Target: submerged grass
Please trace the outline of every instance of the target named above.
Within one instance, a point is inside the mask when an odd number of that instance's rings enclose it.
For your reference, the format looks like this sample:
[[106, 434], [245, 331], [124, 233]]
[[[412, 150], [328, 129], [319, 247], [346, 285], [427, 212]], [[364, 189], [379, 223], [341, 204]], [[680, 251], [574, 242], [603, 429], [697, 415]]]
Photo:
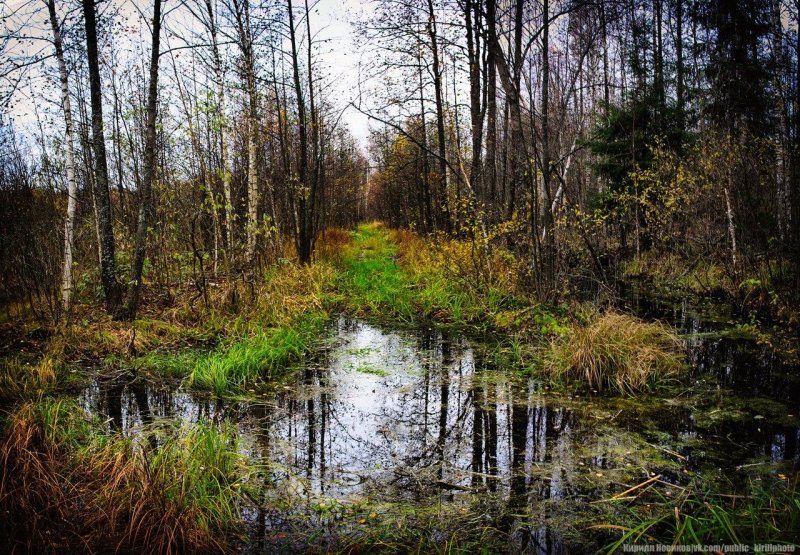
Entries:
[[102, 434], [75, 403], [46, 399], [25, 404], [10, 418], [0, 446], [0, 512], [0, 547], [9, 552], [63, 552], [76, 549], [91, 552], [141, 553], [218, 552], [226, 550], [228, 538], [235, 534], [240, 520], [239, 508], [243, 500], [241, 476], [247, 476], [247, 466], [238, 452], [235, 427], [214, 427], [203, 424], [157, 431], [140, 443], [120, 436]]
[[544, 354], [543, 372], [553, 379], [577, 381], [599, 391], [610, 389], [623, 394], [633, 394], [653, 384], [675, 376], [683, 368], [682, 342], [672, 329], [660, 323], [646, 322], [632, 316], [611, 312], [591, 318], [589, 322], [584, 324], [576, 322], [571, 331], [563, 337], [555, 339]]

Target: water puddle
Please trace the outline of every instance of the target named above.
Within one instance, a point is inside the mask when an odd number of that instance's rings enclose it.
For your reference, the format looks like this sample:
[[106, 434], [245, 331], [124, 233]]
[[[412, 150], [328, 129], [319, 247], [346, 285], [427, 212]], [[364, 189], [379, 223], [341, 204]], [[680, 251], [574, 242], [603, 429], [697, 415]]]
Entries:
[[688, 349], [688, 360], [695, 377], [702, 378], [707, 374], [714, 376], [721, 384], [734, 390], [740, 395], [768, 397], [790, 405], [796, 414], [800, 407], [800, 367], [788, 357], [780, 355], [769, 342], [748, 336], [751, 327], [739, 325], [732, 307], [724, 303], [705, 301], [693, 302], [686, 298], [661, 298], [632, 287], [625, 292], [622, 301], [623, 309], [649, 320], [660, 320], [676, 328], [686, 341]]
[[[332, 347], [305, 365], [292, 380], [270, 392], [254, 392], [244, 400], [221, 400], [126, 378], [95, 380], [79, 397], [86, 410], [108, 417], [107, 426], [128, 435], [140, 434], [144, 424], [160, 418], [235, 422], [248, 455], [269, 466], [263, 477], [267, 497], [284, 500], [280, 510], [266, 503], [250, 515], [262, 539], [294, 526], [301, 516], [310, 527], [324, 523], [314, 507], [333, 503], [407, 503], [443, 502], [482, 507], [483, 518], [507, 529], [524, 529], [514, 536], [517, 547], [548, 554], [569, 551], [561, 539], [573, 527], [568, 516], [593, 510], [592, 502], [607, 498], [657, 472], [676, 485], [684, 484], [692, 473], [710, 466], [732, 469], [756, 460], [798, 466], [798, 429], [795, 418], [738, 405], [714, 412], [725, 400], [682, 401], [571, 397], [544, 392], [536, 382], [515, 378], [513, 373], [489, 369], [465, 339], [436, 330], [387, 331], [357, 320], [341, 318], [332, 326]], [[723, 359], [729, 355], [699, 344], [698, 349], [715, 351], [703, 361]]]

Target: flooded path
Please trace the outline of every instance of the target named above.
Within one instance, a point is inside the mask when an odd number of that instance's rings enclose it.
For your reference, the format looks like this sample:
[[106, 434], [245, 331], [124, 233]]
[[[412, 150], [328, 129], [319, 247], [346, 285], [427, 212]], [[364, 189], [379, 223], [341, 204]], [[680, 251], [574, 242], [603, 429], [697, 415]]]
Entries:
[[[712, 481], [750, 465], [774, 465], [775, 471], [800, 465], [797, 407], [773, 399], [791, 399], [797, 383], [775, 381], [772, 374], [784, 376], [767, 350], [731, 340], [704, 338], [701, 319], [677, 314], [675, 324], [694, 333], [689, 352], [693, 380], [720, 379], [722, 387], [741, 388], [743, 398], [717, 387], [672, 398], [587, 398], [550, 392], [534, 379], [521, 378], [511, 371], [489, 368], [465, 338], [435, 329], [393, 331], [342, 317], [330, 329], [330, 345], [315, 359], [309, 360], [291, 380], [269, 391], [254, 391], [240, 400], [224, 400], [196, 395], [180, 388], [151, 384], [129, 378], [95, 379], [79, 398], [85, 409], [108, 418], [107, 425], [133, 437], [142, 434], [146, 424], [161, 420], [232, 422], [239, 428], [243, 452], [263, 465], [263, 494], [248, 513], [259, 542], [289, 551], [302, 549], [292, 533], [314, 529], [321, 547], [343, 531], [357, 535], [360, 522], [353, 508], [367, 506], [401, 514], [403, 505], [447, 507], [442, 514], [462, 514], [508, 532], [510, 549], [542, 553], [570, 552], [579, 540], [579, 529], [602, 518], [602, 501], [658, 473], [665, 495], [698, 476]], [[772, 393], [773, 400], [753, 396]]]

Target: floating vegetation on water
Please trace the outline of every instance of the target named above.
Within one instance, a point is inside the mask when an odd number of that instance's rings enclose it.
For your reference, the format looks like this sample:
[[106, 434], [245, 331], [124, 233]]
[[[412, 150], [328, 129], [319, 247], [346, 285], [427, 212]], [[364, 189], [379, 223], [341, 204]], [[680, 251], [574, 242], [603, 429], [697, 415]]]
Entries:
[[355, 367], [356, 371], [361, 373], [374, 375], [380, 377], [385, 377], [389, 374], [383, 369], [370, 364], [362, 364]]

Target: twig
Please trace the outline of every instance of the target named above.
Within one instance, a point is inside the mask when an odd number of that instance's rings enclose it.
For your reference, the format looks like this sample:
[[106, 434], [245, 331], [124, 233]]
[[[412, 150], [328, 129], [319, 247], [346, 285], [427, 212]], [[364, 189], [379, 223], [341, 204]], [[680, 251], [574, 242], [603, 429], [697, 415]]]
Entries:
[[653, 477], [618, 494], [614, 495], [611, 499], [617, 499], [626, 495], [638, 489], [651, 484], [661, 479], [661, 475], [660, 474]]

